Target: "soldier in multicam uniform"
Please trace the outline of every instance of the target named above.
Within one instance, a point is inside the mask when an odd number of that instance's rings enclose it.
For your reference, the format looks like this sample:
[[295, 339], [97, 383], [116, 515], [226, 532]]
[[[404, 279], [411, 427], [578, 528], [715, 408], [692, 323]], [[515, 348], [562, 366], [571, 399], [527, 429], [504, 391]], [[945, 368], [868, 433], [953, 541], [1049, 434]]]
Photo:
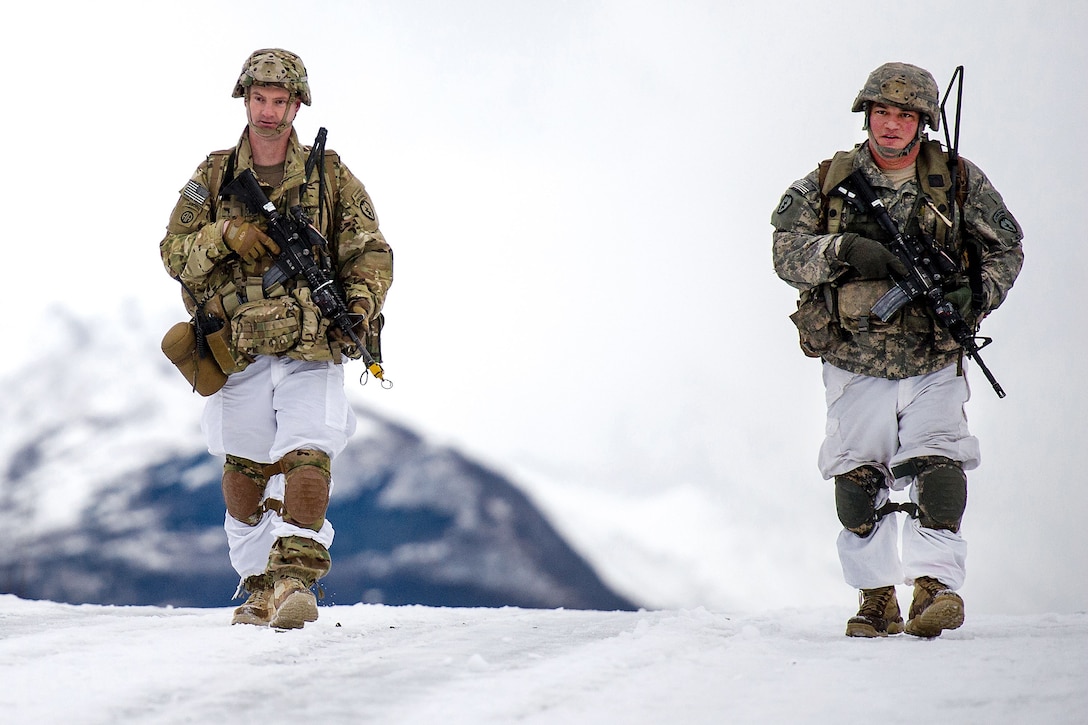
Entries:
[[159, 249], [168, 273], [183, 284], [186, 306], [219, 313], [226, 322], [216, 361], [228, 376], [222, 388], [208, 399], [201, 423], [212, 455], [226, 456], [222, 484], [227, 513], [225, 523], [231, 561], [250, 597], [234, 613], [233, 622], [297, 629], [318, 616], [312, 586], [330, 569], [333, 528], [325, 517], [332, 485], [331, 460], [344, 448], [357, 423], [343, 391], [343, 359], [361, 354], [349, 341], [331, 333], [302, 277], [264, 291], [261, 280], [280, 248], [265, 232], [263, 221], [232, 196], [222, 197], [219, 191], [243, 169], [252, 169], [267, 196], [281, 213], [300, 203], [328, 242], [334, 275], [356, 320], [358, 336], [368, 342], [379, 330], [379, 315], [392, 279], [392, 252], [378, 228], [377, 218], [366, 190], [333, 151], [325, 151], [323, 184], [304, 178], [309, 147], [301, 146], [292, 124], [301, 104], [312, 103], [307, 73], [299, 56], [281, 49], [261, 49], [247, 58], [232, 95], [244, 98], [248, 124], [235, 148], [210, 154], [182, 190]]
[[[979, 465], [978, 440], [969, 433], [964, 408], [969, 394], [963, 350], [930, 314], [924, 301], [910, 302], [885, 323], [870, 313], [872, 306], [894, 284], [889, 277], [906, 269], [882, 243], [888, 237], [870, 215], [859, 213], [828, 193], [849, 174], [860, 168], [903, 232], [928, 235], [955, 260], [972, 260], [973, 273], [963, 273], [946, 295], [974, 325], [1003, 302], [1022, 266], [1021, 231], [996, 190], [977, 166], [965, 160], [956, 165], [961, 192], [950, 198], [952, 183], [948, 154], [924, 133], [925, 124], [937, 131], [940, 120], [937, 85], [929, 72], [908, 64], [888, 63], [872, 72], [851, 110], [864, 113], [868, 141], [837, 155], [788, 188], [772, 216], [774, 268], [780, 277], [801, 292], [794, 316], [805, 354], [822, 359], [827, 405], [826, 436], [818, 456], [823, 478], [834, 479], [837, 512], [843, 526], [837, 546], [846, 584], [861, 590], [859, 612], [848, 621], [846, 635], [873, 637], [903, 632], [930, 638], [962, 625], [965, 604], [956, 591], [964, 582], [966, 545], [959, 530], [967, 499], [966, 471]], [[896, 583], [914, 584], [913, 599], [905, 627], [894, 592]], [[902, 534], [902, 558], [897, 546], [897, 524], [892, 509], [910, 512]], [[891, 503], [889, 491], [908, 489], [912, 505]]]

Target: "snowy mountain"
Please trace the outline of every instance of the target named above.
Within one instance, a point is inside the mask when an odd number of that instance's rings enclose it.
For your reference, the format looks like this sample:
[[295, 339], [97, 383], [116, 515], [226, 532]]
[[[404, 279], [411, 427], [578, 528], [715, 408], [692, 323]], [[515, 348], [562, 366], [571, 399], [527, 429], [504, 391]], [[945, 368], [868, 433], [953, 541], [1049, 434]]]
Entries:
[[[143, 319], [135, 311], [119, 322], [96, 319], [93, 324], [58, 311], [55, 338], [67, 341], [0, 382], [4, 404], [0, 420], [0, 527], [8, 541], [0, 556], [0, 592], [70, 603], [224, 606], [237, 585], [222, 532], [221, 461], [207, 455], [197, 426], [202, 403], [157, 349], [156, 331], [169, 325]], [[449, 448], [433, 445], [409, 430], [360, 407], [358, 432], [334, 466], [335, 490], [328, 516], [336, 527], [333, 570], [323, 581], [327, 603], [358, 603], [632, 609], [634, 604], [606, 587], [584, 560], [566, 544], [530, 501], [511, 481]]]

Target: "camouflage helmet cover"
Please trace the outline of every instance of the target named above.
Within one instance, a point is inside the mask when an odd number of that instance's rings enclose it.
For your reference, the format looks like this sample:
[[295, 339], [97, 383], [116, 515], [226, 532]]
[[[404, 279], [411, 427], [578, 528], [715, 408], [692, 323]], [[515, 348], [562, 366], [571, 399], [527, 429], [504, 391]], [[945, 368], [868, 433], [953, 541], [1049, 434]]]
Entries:
[[306, 68], [298, 55], [283, 49], [271, 48], [254, 51], [245, 62], [231, 97], [244, 97], [247, 88], [254, 85], [274, 85], [282, 87], [298, 97], [306, 105], [311, 105], [311, 99]]
[[869, 103], [880, 103], [894, 106], [919, 113], [923, 122], [928, 124], [934, 131], [938, 130], [940, 119], [937, 85], [932, 75], [924, 69], [910, 64], [893, 62], [882, 65], [870, 74], [864, 86], [853, 103], [852, 112], [863, 111]]

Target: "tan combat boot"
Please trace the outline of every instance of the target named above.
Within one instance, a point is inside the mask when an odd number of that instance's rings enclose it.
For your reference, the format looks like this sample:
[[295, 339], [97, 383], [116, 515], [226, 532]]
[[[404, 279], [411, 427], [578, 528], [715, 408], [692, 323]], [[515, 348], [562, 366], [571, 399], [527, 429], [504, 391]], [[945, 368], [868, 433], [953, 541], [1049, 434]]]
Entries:
[[277, 540], [271, 551], [268, 566], [273, 582], [273, 589], [271, 605], [272, 615], [270, 626], [279, 629], [302, 628], [306, 622], [312, 622], [318, 619], [317, 601], [310, 588], [331, 569], [331, 558], [326, 547], [313, 539], [297, 536], [289, 536]]
[[903, 632], [903, 620], [900, 613], [894, 586], [887, 586], [878, 588], [861, 590], [859, 612], [847, 621], [846, 636], [859, 637], [882, 637]]
[[233, 611], [232, 624], [248, 624], [262, 626], [267, 626], [271, 618], [272, 581], [270, 575], [265, 574], [251, 576], [245, 579], [243, 586], [249, 595], [246, 601]]
[[930, 577], [919, 577], [915, 582], [913, 599], [905, 631], [911, 635], [930, 638], [939, 636], [946, 629], [955, 629], [961, 626], [964, 620], [964, 603], [961, 597], [938, 580]]
[[272, 616], [268, 626], [278, 629], [289, 629], [302, 628], [306, 622], [312, 622], [318, 620], [318, 613], [316, 597], [307, 585], [301, 580], [291, 577], [281, 577], [275, 581], [272, 599]]

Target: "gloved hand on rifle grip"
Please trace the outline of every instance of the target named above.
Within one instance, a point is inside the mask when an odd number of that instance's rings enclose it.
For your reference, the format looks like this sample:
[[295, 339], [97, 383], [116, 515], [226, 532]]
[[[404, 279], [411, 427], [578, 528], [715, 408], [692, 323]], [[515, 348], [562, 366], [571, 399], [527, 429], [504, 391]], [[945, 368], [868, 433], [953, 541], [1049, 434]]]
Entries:
[[365, 334], [368, 328], [368, 323], [370, 316], [371, 307], [370, 302], [362, 298], [357, 298], [352, 300], [348, 304], [349, 312], [353, 318], [353, 327], [357, 334]]
[[969, 286], [965, 285], [944, 294], [944, 299], [951, 303], [959, 312], [964, 319], [971, 319], [974, 315], [972, 307], [972, 292]]
[[842, 235], [837, 255], [840, 260], [854, 268], [861, 279], [887, 279], [893, 271], [901, 277], [907, 274], [906, 267], [890, 250], [878, 241], [861, 236], [855, 233], [847, 233]]
[[278, 245], [254, 223], [235, 218], [227, 221], [223, 229], [223, 238], [228, 247], [244, 259], [253, 262], [266, 253], [274, 255], [280, 252]]

